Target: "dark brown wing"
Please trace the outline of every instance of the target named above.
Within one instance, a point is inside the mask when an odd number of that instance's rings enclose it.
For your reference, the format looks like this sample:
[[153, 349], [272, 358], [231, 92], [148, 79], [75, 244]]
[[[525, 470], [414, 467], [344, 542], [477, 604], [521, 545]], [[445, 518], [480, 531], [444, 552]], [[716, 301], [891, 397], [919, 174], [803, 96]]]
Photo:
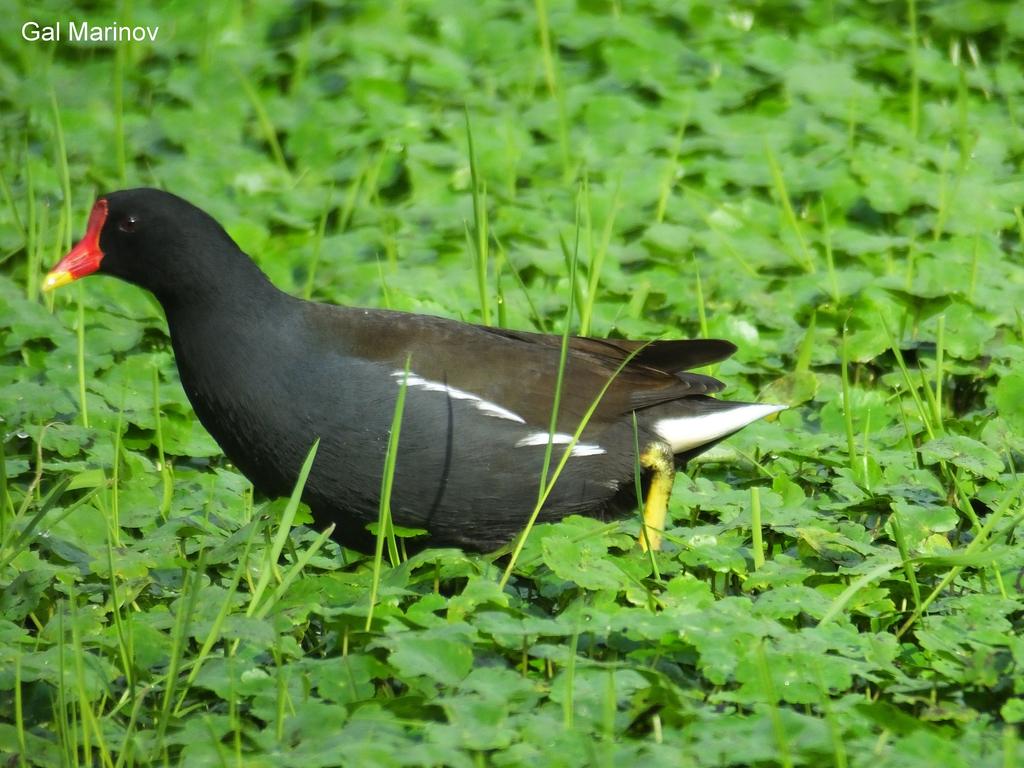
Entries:
[[[668, 373], [675, 373], [720, 362], [735, 353], [737, 347], [729, 341], [714, 339], [684, 340], [658, 340], [646, 341], [570, 336], [569, 347], [572, 351], [605, 359], [616, 367], [632, 355], [629, 365], [653, 368]], [[561, 347], [561, 336], [492, 328], [485, 328], [491, 333], [549, 346]]]
[[[661, 340], [647, 341], [582, 337], [569, 337], [569, 348], [572, 358], [584, 358], [596, 362], [608, 377], [625, 364], [610, 389], [614, 392], [629, 391], [628, 409], [641, 409], [688, 396], [713, 394], [722, 390], [725, 384], [709, 376], [687, 372], [691, 368], [712, 364], [730, 357], [738, 349], [731, 342], [716, 339], [686, 340]], [[561, 336], [492, 328], [483, 328], [490, 333], [550, 348], [561, 349]]]
[[[322, 333], [347, 347], [346, 354], [381, 363], [400, 371], [409, 355], [413, 374], [453, 387], [520, 414], [530, 425], [547, 426], [558, 370], [561, 337], [465, 324], [441, 318], [389, 311], [353, 309], [316, 305], [317, 327]], [[594, 422], [611, 422], [632, 411], [694, 395], [710, 394], [722, 390], [722, 383], [709, 376], [684, 371], [688, 368], [712, 363], [729, 356], [736, 349], [731, 343], [717, 340], [665, 340], [649, 342], [571, 337], [560, 409], [559, 429], [572, 429], [612, 378], [594, 415]]]

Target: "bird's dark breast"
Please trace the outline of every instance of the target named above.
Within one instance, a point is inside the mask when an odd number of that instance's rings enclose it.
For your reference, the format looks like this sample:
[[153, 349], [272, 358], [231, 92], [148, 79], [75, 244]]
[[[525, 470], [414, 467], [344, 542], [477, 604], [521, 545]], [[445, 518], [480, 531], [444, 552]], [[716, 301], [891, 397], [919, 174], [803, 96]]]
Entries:
[[[304, 494], [320, 528], [334, 522], [336, 539], [363, 548], [367, 545], [366, 525], [377, 520], [382, 476], [390, 428], [403, 378], [401, 368], [339, 354], [318, 357], [311, 367], [309, 354], [288, 347], [233, 350], [228, 344], [214, 353], [176, 350], [182, 382], [199, 418], [227, 455], [259, 491], [273, 497], [289, 494], [314, 440], [321, 439]], [[486, 413], [475, 400], [451, 396], [432, 381], [407, 384], [391, 504], [395, 524], [428, 530], [430, 543], [488, 550], [506, 542], [523, 527], [536, 505], [545, 449], [535, 427]], [[591, 449], [569, 459], [538, 519], [553, 520], [574, 512], [595, 515], [613, 511], [613, 500], [625, 493], [632, 498], [632, 427], [624, 422], [584, 436]], [[565, 446], [554, 446], [552, 467], [556, 466]], [[532, 434], [534, 444], [516, 445]]]

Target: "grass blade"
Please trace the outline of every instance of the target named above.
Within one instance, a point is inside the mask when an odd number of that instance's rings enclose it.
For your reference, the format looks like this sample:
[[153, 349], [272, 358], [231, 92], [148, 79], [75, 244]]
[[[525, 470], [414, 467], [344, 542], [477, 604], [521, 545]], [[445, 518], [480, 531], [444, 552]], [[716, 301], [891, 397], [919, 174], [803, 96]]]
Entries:
[[402, 418], [404, 410], [412, 356], [406, 358], [403, 377], [395, 405], [386, 453], [381, 489], [371, 585], [370, 602], [366, 622], [366, 632], [371, 629], [381, 579], [384, 541], [387, 540], [392, 565], [398, 565], [399, 559], [392, 521], [390, 503], [396, 466]]
[[320, 439], [316, 438], [302, 466], [297, 480], [277, 527], [271, 547], [268, 551], [246, 613], [247, 616], [254, 616], [269, 583], [289, 536], [296, 512], [319, 446]]

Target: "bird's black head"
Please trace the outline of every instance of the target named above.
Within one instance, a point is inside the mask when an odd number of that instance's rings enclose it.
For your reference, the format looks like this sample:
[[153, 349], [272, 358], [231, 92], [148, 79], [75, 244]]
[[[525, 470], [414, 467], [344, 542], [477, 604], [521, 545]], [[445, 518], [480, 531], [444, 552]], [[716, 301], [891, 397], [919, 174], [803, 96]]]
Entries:
[[249, 261], [215, 220], [199, 208], [171, 193], [149, 188], [139, 188], [114, 192], [99, 198], [93, 207], [85, 235], [47, 276], [43, 285], [44, 291], [56, 288], [92, 273], [112, 275], [151, 291], [162, 301], [208, 289], [224, 276], [224, 264], [241, 259]]

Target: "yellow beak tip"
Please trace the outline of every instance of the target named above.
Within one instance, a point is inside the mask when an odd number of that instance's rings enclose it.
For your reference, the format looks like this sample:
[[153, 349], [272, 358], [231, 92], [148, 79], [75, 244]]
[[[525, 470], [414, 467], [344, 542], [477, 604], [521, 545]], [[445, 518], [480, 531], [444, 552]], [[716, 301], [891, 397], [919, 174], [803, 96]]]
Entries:
[[48, 273], [42, 284], [42, 291], [46, 292], [63, 286], [71, 283], [74, 279], [73, 275], [67, 271], [56, 271]]

